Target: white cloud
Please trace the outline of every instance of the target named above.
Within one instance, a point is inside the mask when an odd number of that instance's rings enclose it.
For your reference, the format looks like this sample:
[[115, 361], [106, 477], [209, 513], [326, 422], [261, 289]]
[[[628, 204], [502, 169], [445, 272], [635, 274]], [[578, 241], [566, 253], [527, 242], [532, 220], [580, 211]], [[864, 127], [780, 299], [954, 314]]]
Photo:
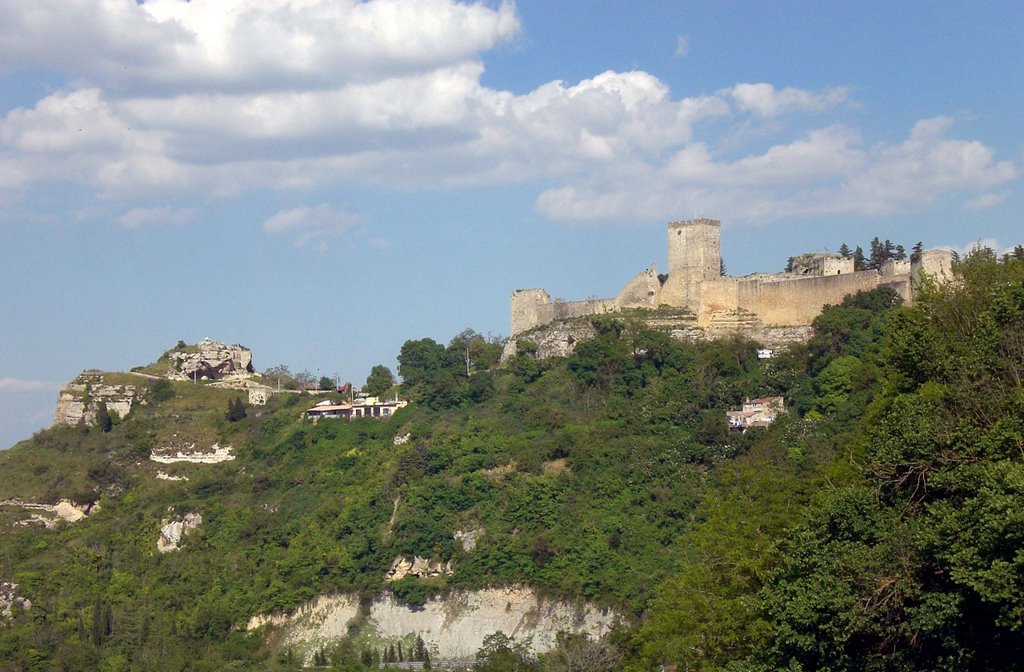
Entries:
[[948, 137], [952, 122], [944, 117], [917, 122], [903, 143], [864, 148], [858, 132], [838, 126], [812, 131], [802, 138], [731, 162], [716, 159], [711, 149], [702, 143], [690, 143], [662, 164], [648, 163], [628, 174], [620, 171], [580, 180], [571, 186], [549, 189], [538, 198], [538, 211], [554, 219], [656, 218], [666, 212], [690, 212], [699, 209], [730, 220], [770, 220], [784, 217], [835, 214], [871, 215], [920, 211], [947, 193], [987, 190], [1016, 178], [1018, 170], [1011, 162], [996, 162], [991, 149], [975, 141], [964, 141]]
[[[870, 145], [856, 129], [829, 121], [808, 127], [805, 113], [823, 114], [852, 102], [845, 87], [810, 90], [743, 82], [708, 95], [674, 98], [667, 84], [647, 72], [604, 72], [576, 83], [553, 81], [521, 94], [484, 87], [482, 53], [515, 37], [520, 25], [513, 2], [492, 6], [444, 0], [148, 0], [38, 0], [32, 3], [0, 3], [0, 63], [10, 68], [53, 67], [71, 75], [77, 84], [0, 117], [0, 203], [41, 183], [66, 183], [92, 191], [124, 212], [116, 221], [126, 228], [189, 221], [194, 212], [158, 206], [184, 194], [201, 199], [233, 197], [261, 189], [305, 191], [349, 182], [394, 188], [428, 188], [535, 181], [548, 185], [537, 201], [538, 211], [554, 219], [656, 218], [697, 208], [733, 219], [840, 213], [873, 214], [919, 210], [946, 193], [961, 193], [966, 208], [992, 207], [1018, 170], [980, 142], [953, 138], [951, 119], [921, 120], [902, 143]], [[322, 225], [288, 210], [266, 221], [269, 234], [290, 222], [299, 244], [321, 244], [350, 230], [351, 215], [320, 211]]]
[[5, 376], [0, 378], [0, 392], [27, 392], [36, 391], [55, 390], [59, 388], [59, 384], [51, 382], [43, 381], [19, 379]]
[[314, 207], [303, 206], [278, 212], [263, 223], [263, 230], [272, 235], [293, 234], [297, 246], [301, 247], [311, 243], [319, 249], [324, 249], [327, 239], [344, 235], [350, 232], [357, 226], [359, 219], [357, 215], [337, 210], [325, 203]]
[[1004, 201], [1009, 194], [1006, 192], [996, 193], [988, 192], [980, 195], [967, 201], [964, 206], [966, 210], [983, 210], [991, 208]]
[[753, 113], [762, 117], [773, 117], [792, 112], [822, 112], [847, 101], [847, 90], [843, 87], [830, 87], [821, 92], [815, 92], [792, 88], [777, 90], [769, 83], [741, 83], [724, 92], [735, 101], [740, 110]]
[[393, 75], [445, 66], [476, 58], [479, 53], [514, 37], [521, 27], [512, 1], [495, 8], [446, 0], [207, 0], [150, 0], [139, 5], [135, 0], [34, 0], [30, 3], [8, 2], [0, 5], [0, 68], [57, 68], [104, 84], [178, 90], [229, 89], [239, 91], [320, 87], [355, 81], [369, 81]]
[[118, 225], [130, 229], [139, 228], [156, 225], [182, 225], [192, 221], [196, 213], [196, 209], [176, 209], [168, 207], [156, 207], [152, 208], [134, 208], [120, 216], [116, 221]]
[[678, 57], [684, 57], [688, 55], [689, 51], [689, 35], [681, 35], [677, 36], [675, 54]]

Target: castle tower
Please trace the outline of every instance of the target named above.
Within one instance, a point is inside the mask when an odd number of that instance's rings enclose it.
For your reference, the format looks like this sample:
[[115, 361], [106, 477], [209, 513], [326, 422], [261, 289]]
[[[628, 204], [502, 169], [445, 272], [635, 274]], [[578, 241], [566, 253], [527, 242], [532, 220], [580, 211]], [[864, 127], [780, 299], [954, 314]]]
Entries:
[[686, 280], [686, 284], [720, 277], [721, 264], [720, 221], [702, 218], [668, 223], [668, 275], [682, 275]]

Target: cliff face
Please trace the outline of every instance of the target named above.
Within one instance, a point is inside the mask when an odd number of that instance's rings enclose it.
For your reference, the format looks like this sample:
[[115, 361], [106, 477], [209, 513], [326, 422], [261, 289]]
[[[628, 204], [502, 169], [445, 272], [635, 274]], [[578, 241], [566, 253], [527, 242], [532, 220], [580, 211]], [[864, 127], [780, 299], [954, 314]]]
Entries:
[[368, 605], [361, 605], [357, 594], [322, 596], [290, 615], [253, 617], [248, 626], [249, 631], [267, 624], [281, 629], [281, 645], [306, 651], [307, 661], [314, 651], [347, 636], [375, 641], [411, 641], [420, 635], [434, 656], [446, 659], [472, 658], [487, 636], [499, 631], [520, 641], [531, 639], [533, 652], [542, 653], [554, 648], [558, 631], [585, 633], [593, 637], [600, 637], [608, 632], [617, 618], [616, 614], [587, 603], [547, 599], [526, 585], [470, 591], [454, 591], [444, 598], [431, 599], [419, 608], [401, 604], [389, 593], [380, 595]]
[[126, 417], [135, 403], [143, 403], [144, 385], [110, 381], [108, 375], [100, 372], [84, 372], [72, 381], [61, 386], [59, 398], [55, 409], [54, 426], [74, 426], [84, 419], [85, 424], [92, 424], [101, 401], [106, 404], [108, 411], [115, 412], [122, 418]]

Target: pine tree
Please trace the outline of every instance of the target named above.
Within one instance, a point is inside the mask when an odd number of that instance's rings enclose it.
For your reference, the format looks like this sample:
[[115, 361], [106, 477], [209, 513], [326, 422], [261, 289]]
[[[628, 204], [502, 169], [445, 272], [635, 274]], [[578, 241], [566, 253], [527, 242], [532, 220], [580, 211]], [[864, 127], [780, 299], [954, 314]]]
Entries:
[[912, 252], [910, 258], [911, 262], [915, 263], [920, 262], [923, 251], [923, 243], [919, 240], [912, 248]]
[[854, 251], [853, 255], [854, 263], [854, 271], [860, 271], [867, 269], [867, 262], [863, 251], [861, 247], [857, 246]]
[[422, 662], [426, 653], [426, 649], [425, 644], [421, 636], [417, 635], [416, 641], [415, 641], [412, 660]]
[[895, 247], [895, 259], [901, 261], [905, 260], [907, 257], [905, 249], [903, 245], [897, 244]]
[[431, 662], [429, 652], [425, 650], [423, 658], [423, 670], [430, 670], [432, 666], [431, 667]]
[[402, 644], [400, 640], [397, 645], [397, 657], [398, 655], [397, 662], [404, 662], [404, 657], [403, 653]]
[[885, 248], [877, 236], [870, 243], [870, 254], [868, 259], [867, 268], [875, 269], [879, 269], [886, 258]]
[[851, 254], [851, 250], [845, 242], [841, 244], [839, 250], [839, 254], [844, 258], [849, 258]]
[[230, 422], [236, 422], [244, 419], [247, 415], [244, 405], [240, 397], [236, 397], [228, 401], [228, 407], [224, 417]]

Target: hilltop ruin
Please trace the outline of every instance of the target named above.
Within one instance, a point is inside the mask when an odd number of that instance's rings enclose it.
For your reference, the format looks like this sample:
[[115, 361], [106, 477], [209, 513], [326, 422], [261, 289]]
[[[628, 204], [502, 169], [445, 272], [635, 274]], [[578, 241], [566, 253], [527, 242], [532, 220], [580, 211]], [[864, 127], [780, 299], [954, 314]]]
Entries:
[[668, 274], [659, 274], [654, 263], [627, 283], [615, 298], [554, 302], [544, 289], [519, 289], [511, 294], [511, 342], [530, 331], [542, 340], [549, 334], [538, 334], [548, 325], [587, 316], [633, 309], [651, 310], [650, 319], [656, 322], [658, 313], [676, 313], [672, 324], [657, 325], [674, 329], [674, 335], [706, 339], [740, 333], [769, 344], [782, 344], [810, 337], [810, 324], [826, 304], [838, 304], [846, 295], [889, 285], [909, 304], [913, 302], [914, 285], [924, 273], [941, 281], [952, 277], [952, 253], [946, 250], [925, 250], [915, 262], [889, 260], [878, 269], [854, 270], [854, 259], [836, 254], [815, 253], [798, 256], [791, 272], [757, 273], [741, 277], [722, 275], [720, 221], [704, 218], [668, 223]]

